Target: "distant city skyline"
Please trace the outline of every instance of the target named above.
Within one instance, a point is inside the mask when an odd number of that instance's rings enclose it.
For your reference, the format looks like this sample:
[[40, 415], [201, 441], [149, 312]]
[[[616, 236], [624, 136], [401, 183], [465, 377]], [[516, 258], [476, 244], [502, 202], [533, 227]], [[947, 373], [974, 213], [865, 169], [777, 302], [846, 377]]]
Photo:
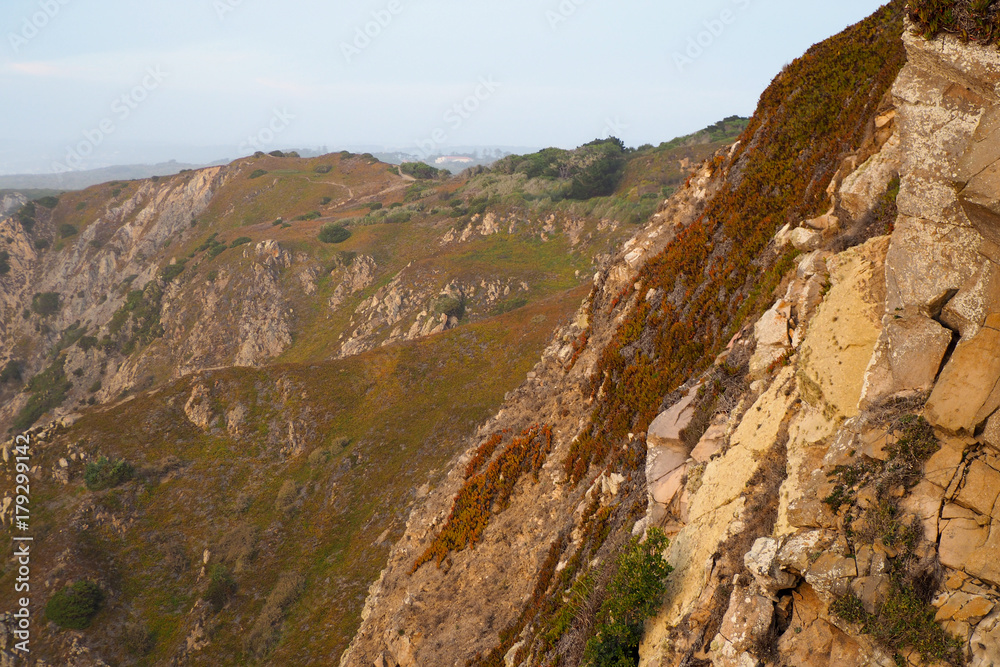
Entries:
[[87, 3], [76, 0], [10, 0], [1, 7], [0, 82], [7, 100], [0, 129], [0, 173], [37, 173], [141, 162], [201, 162], [290, 147], [339, 149], [365, 145], [429, 155], [455, 152], [454, 146], [573, 147], [597, 137], [617, 135], [630, 145], [654, 144], [691, 132], [731, 114], [751, 115], [761, 92], [780, 69], [811, 46], [875, 11], [882, 3], [857, 0], [829, 3], [747, 0], [710, 0], [698, 3], [627, 0], [510, 0], [505, 3], [461, 3], [456, 0], [365, 0], [347, 5], [295, 0], [278, 5], [257, 0], [186, 0], [139, 4], [117, 0]]

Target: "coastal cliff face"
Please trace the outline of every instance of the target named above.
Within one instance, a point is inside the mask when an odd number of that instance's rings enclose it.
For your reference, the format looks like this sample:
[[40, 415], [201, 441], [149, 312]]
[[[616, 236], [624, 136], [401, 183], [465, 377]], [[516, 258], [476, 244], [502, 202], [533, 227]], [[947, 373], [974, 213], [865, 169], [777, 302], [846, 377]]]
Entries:
[[[792, 220], [772, 238], [770, 266], [787, 249], [797, 251], [762, 318], [739, 330], [720, 355], [666, 396], [647, 429], [638, 418], [616, 447], [624, 451], [608, 467], [591, 466], [578, 484], [571, 465], [575, 445], [596, 432], [590, 418], [613, 388], [593, 376], [607, 371], [607, 354], [641, 355], [651, 330], [636, 331], [632, 348], [613, 345], [636, 311], [663, 301], [642, 267], [656, 263], [740, 177], [739, 145], [707, 166], [602, 273], [574, 328], [561, 332], [529, 380], [480, 431], [480, 441], [454, 463], [448, 480], [415, 509], [366, 605], [361, 629], [341, 665], [578, 665], [617, 554], [629, 538], [656, 525], [672, 539], [664, 555], [673, 568], [659, 614], [647, 621], [638, 657], [642, 667], [793, 665], [1000, 664], [1000, 579], [996, 501], [1000, 488], [1000, 183], [1000, 53], [946, 36], [928, 41], [906, 29], [901, 35], [907, 62], [869, 113], [864, 138], [839, 160], [813, 217]], [[511, 497], [487, 510], [473, 538], [455, 531], [484, 457], [498, 448], [490, 434], [520, 432], [534, 422], [551, 425], [554, 440], [534, 478], [525, 477]], [[558, 347], [584, 330], [589, 343], [567, 373], [563, 363], [573, 349]]]
[[[329, 220], [381, 200], [420, 196], [412, 184], [360, 155], [299, 164], [269, 158], [96, 192], [1, 223], [10, 269], [1, 275], [5, 361], [19, 359], [29, 392], [2, 380], [4, 424], [72, 376], [54, 420], [29, 430], [37, 449], [32, 474], [45, 500], [39, 561], [47, 592], [84, 577], [103, 583], [109, 605], [86, 635], [41, 627], [37, 647], [47, 664], [224, 664], [228, 660], [354, 667], [585, 665], [616, 620], [608, 611], [626, 554], [667, 536], [662, 556], [672, 569], [623, 657], [644, 667], [1000, 665], [1000, 72], [1000, 52], [945, 36], [928, 41], [911, 32], [899, 0], [811, 50], [776, 77], [739, 141], [711, 155], [637, 232], [601, 216], [532, 215], [485, 205], [458, 224], [450, 222], [451, 185], [427, 185], [426, 208], [410, 202], [416, 225], [355, 223], [349, 247], [311, 245], [319, 223], [292, 219], [324, 200]], [[136, 463], [135, 478], [112, 490], [85, 490], [81, 477], [99, 455]], [[217, 609], [204, 596], [218, 567], [234, 576], [236, 594]], [[48, 248], [36, 239], [58, 237], [67, 212], [82, 206], [90, 221]], [[0, 665], [13, 664], [8, 617], [0, 634]], [[297, 168], [295, 197], [285, 197], [290, 166]], [[13, 514], [8, 493], [0, 517], [8, 528]]]

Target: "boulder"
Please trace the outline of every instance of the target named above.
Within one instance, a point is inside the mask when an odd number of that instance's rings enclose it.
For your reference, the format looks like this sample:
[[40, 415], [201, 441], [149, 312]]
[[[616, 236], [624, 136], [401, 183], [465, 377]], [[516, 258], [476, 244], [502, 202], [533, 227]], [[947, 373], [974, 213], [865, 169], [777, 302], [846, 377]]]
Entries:
[[927, 403], [925, 415], [930, 423], [950, 433], [973, 433], [1000, 405], [1000, 312], [988, 316], [983, 328], [971, 339], [961, 341], [943, 371]]
[[752, 378], [761, 378], [765, 376], [769, 368], [791, 349], [790, 323], [791, 311], [791, 303], [781, 300], [774, 304], [760, 319], [755, 325], [754, 330], [757, 346], [750, 362], [750, 374]]
[[866, 611], [870, 614], [875, 614], [885, 601], [892, 589], [892, 585], [890, 577], [886, 575], [879, 575], [875, 576], [861, 576], [853, 580], [850, 585], [852, 591], [862, 603]]
[[975, 336], [985, 321], [986, 316], [992, 312], [1000, 312], [1000, 272], [992, 261], [983, 261], [980, 271], [965, 283], [943, 308], [940, 317], [941, 322], [953, 330], [958, 331], [963, 339], [969, 339]]
[[[840, 190], [840, 205], [849, 213], [851, 218], [856, 221], [861, 219], [865, 213], [875, 206], [885, 192], [891, 180], [898, 175], [902, 154], [898, 135], [893, 135], [882, 148], [879, 153], [875, 154], [843, 180]], [[890, 118], [883, 127], [889, 124]]]
[[1000, 412], [996, 412], [988, 418], [986, 425], [980, 439], [985, 444], [996, 450], [1000, 450]]
[[973, 632], [970, 644], [972, 658], [969, 663], [969, 667], [994, 667], [1000, 664], [1000, 610], [996, 610], [978, 624]]
[[819, 556], [805, 574], [805, 579], [821, 597], [831, 602], [838, 597], [847, 593], [850, 587], [851, 581], [859, 575], [856, 561], [852, 558], [845, 557], [835, 552], [827, 551]]
[[832, 287], [810, 323], [801, 347], [799, 367], [800, 390], [810, 404], [829, 408], [830, 416], [851, 417], [857, 414], [866, 372], [882, 328], [885, 295], [884, 260], [889, 241], [888, 237], [880, 237], [831, 258], [828, 262]]
[[697, 395], [697, 388], [693, 388], [671, 407], [658, 415], [650, 425], [647, 434], [647, 442], [650, 447], [663, 447], [675, 450], [683, 453], [685, 460], [687, 456], [683, 439], [684, 433], [693, 420]]
[[983, 516], [990, 516], [994, 513], [997, 499], [1000, 494], [1000, 473], [979, 460], [975, 460], [968, 466], [964, 481], [954, 501], [960, 505], [972, 510]]
[[953, 338], [952, 332], [928, 317], [917, 315], [892, 320], [885, 328], [889, 345], [889, 360], [893, 383], [891, 394], [909, 390], [924, 391], [932, 387], [940, 369], [941, 364]]
[[989, 526], [980, 525], [975, 512], [956, 505], [949, 505], [944, 508], [941, 516], [942, 520], [940, 526], [939, 557], [942, 565], [956, 570], [972, 572], [966, 569], [966, 565], [974, 554], [986, 544], [989, 532]]
[[804, 252], [809, 252], [817, 249], [822, 243], [822, 234], [814, 230], [807, 227], [798, 227], [789, 232], [788, 239], [792, 246], [797, 249]]
[[767, 537], [762, 537], [755, 541], [752, 549], [744, 557], [744, 564], [763, 591], [774, 599], [778, 592], [794, 587], [798, 581], [798, 577], [781, 569], [778, 559], [778, 555], [780, 544], [777, 540]]
[[731, 595], [729, 605], [718, 634], [733, 647], [735, 654], [754, 649], [756, 643], [770, 630], [774, 616], [774, 603], [769, 599], [744, 588], [736, 588]]
[[886, 312], [890, 314], [913, 308], [930, 317], [937, 317], [946, 303], [964, 285], [980, 271], [983, 259], [980, 253], [984, 238], [973, 228], [956, 220], [946, 223], [901, 215], [897, 221], [886, 260], [886, 281], [887, 291]]
[[690, 457], [699, 463], [707, 463], [712, 457], [721, 452], [725, 440], [726, 426], [725, 421], [713, 423], [705, 432], [697, 445], [691, 453]]

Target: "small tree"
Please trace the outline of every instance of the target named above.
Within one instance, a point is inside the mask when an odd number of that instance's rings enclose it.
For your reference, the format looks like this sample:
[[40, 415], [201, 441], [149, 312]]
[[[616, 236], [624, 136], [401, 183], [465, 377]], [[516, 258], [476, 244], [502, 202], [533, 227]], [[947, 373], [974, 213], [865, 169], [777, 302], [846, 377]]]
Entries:
[[670, 543], [663, 531], [657, 528], [650, 528], [645, 542], [640, 543], [637, 538], [633, 538], [619, 557], [616, 572], [607, 589], [607, 596], [601, 607], [598, 617], [600, 622], [597, 635], [587, 643], [585, 660], [596, 667], [629, 667], [637, 664], [638, 652], [645, 620], [655, 615], [661, 604], [666, 585], [665, 581], [672, 569], [661, 554]]
[[115, 487], [131, 479], [134, 473], [134, 468], [125, 460], [114, 461], [102, 456], [95, 462], [90, 462], [85, 466], [84, 479], [87, 486], [91, 491], [98, 491]]
[[60, 309], [60, 297], [59, 293], [53, 292], [47, 292], [45, 293], [37, 293], [33, 296], [31, 310], [36, 313], [44, 317], [54, 314]]
[[214, 612], [220, 611], [232, 597], [236, 591], [236, 582], [227, 568], [220, 564], [212, 566], [209, 584], [203, 599], [210, 604]]
[[102, 607], [105, 597], [103, 592], [97, 584], [89, 581], [79, 581], [58, 591], [48, 602], [45, 609], [45, 614], [47, 619], [66, 629], [81, 630], [88, 628], [95, 617]]
[[327, 243], [342, 243], [351, 237], [351, 232], [342, 226], [328, 223], [321, 228], [318, 239], [322, 242]]

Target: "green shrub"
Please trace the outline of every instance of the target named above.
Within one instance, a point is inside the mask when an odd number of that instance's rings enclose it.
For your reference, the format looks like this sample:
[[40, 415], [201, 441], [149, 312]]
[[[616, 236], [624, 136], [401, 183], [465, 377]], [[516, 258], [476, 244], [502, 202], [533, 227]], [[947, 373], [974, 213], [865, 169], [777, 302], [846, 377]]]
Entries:
[[0, 372], [0, 384], [4, 384], [11, 381], [20, 382], [22, 379], [22, 374], [20, 362], [16, 360], [9, 360]]
[[464, 315], [465, 307], [465, 302], [463, 297], [453, 297], [444, 295], [436, 299], [432, 305], [432, 309], [435, 314], [444, 314], [450, 317], [460, 318]]
[[26, 404], [13, 419], [13, 426], [16, 431], [23, 431], [30, 427], [43, 415], [50, 410], [62, 404], [72, 386], [65, 376], [64, 366], [65, 358], [60, 354], [45, 370], [34, 377], [28, 384], [27, 390], [31, 395]]
[[165, 283], [169, 283], [176, 279], [184, 270], [186, 265], [186, 260], [180, 260], [163, 268], [160, 273], [160, 279]]
[[619, 139], [609, 139], [611, 140], [594, 142], [587, 146], [600, 146], [600, 152], [589, 164], [574, 176], [569, 194], [570, 199], [584, 200], [595, 197], [608, 196], [615, 192], [624, 175], [626, 165], [625, 150]]
[[369, 210], [374, 211], [379, 210], [383, 208], [383, 203], [381, 202], [372, 202], [367, 205], [369, 209]]
[[320, 203], [321, 206], [325, 206], [331, 203], [332, 202], [332, 198], [327, 196], [321, 198]]
[[94, 336], [83, 336], [77, 340], [76, 343], [79, 348], [85, 352], [98, 346], [98, 339]]
[[211, 568], [209, 584], [203, 597], [204, 600], [209, 603], [214, 612], [220, 611], [233, 596], [236, 591], [236, 583], [232, 575], [226, 567], [220, 564], [216, 564]]
[[314, 168], [314, 172], [318, 174], [326, 174], [332, 171], [332, 165], [320, 165]]
[[0, 251], [0, 275], [5, 275], [10, 272], [11, 268], [9, 262], [10, 256], [7, 251]]
[[321, 214], [317, 211], [311, 211], [311, 212], [304, 214], [293, 219], [296, 221], [309, 221], [317, 219], [321, 217]]
[[275, 150], [267, 154], [272, 157], [282, 158], [286, 157], [285, 153], [279, 150]]
[[659, 528], [650, 528], [645, 542], [641, 543], [634, 537], [618, 559], [616, 572], [607, 589], [607, 596], [600, 609], [597, 635], [587, 643], [585, 658], [596, 667], [623, 667], [637, 664], [638, 652], [645, 620], [655, 615], [662, 603], [662, 597], [666, 587], [666, 578], [672, 570], [662, 555], [669, 543], [665, 534]]
[[127, 623], [122, 632], [122, 641], [123, 645], [128, 652], [133, 655], [142, 656], [149, 654], [155, 646], [156, 640], [156, 634], [145, 625], [137, 622]]
[[34, 241], [34, 245], [35, 249], [40, 250], [44, 250], [48, 248], [51, 244], [49, 240], [45, 238], [39, 238]]
[[103, 456], [95, 462], [90, 462], [85, 466], [84, 477], [87, 488], [93, 492], [116, 487], [132, 478], [134, 474], [134, 468], [126, 460], [112, 460]]
[[239, 237], [232, 242], [229, 247], [232, 248], [247, 244], [252, 243], [252, 239], [249, 237], [243, 236], [245, 237]]
[[78, 233], [78, 229], [74, 226], [70, 224], [61, 224], [58, 229], [58, 233], [61, 238], [67, 238], [75, 235]]
[[48, 209], [55, 209], [59, 202], [59, 198], [54, 196], [46, 196], [36, 200], [36, 203], [41, 206]]
[[276, 509], [284, 513], [289, 513], [293, 509], [298, 496], [298, 487], [293, 480], [285, 480], [279, 490], [277, 496], [275, 505]]
[[407, 162], [402, 164], [399, 168], [402, 173], [421, 180], [428, 180], [437, 178], [443, 174], [442, 170], [430, 166], [422, 162]]
[[31, 310], [35, 313], [43, 317], [55, 314], [59, 311], [61, 299], [60, 294], [55, 292], [46, 292], [44, 293], [37, 293], [33, 296]]
[[46, 618], [63, 628], [75, 630], [87, 629], [103, 605], [105, 597], [103, 592], [97, 584], [89, 581], [79, 581], [56, 592], [46, 605], [45, 612]]
[[265, 170], [261, 169], [257, 169], [250, 174], [248, 178], [251, 179], [255, 179], [263, 176], [269, 173]]
[[318, 237], [321, 242], [326, 243], [341, 243], [349, 239], [352, 235], [350, 231], [340, 225], [329, 223], [324, 225], [321, 229]]

